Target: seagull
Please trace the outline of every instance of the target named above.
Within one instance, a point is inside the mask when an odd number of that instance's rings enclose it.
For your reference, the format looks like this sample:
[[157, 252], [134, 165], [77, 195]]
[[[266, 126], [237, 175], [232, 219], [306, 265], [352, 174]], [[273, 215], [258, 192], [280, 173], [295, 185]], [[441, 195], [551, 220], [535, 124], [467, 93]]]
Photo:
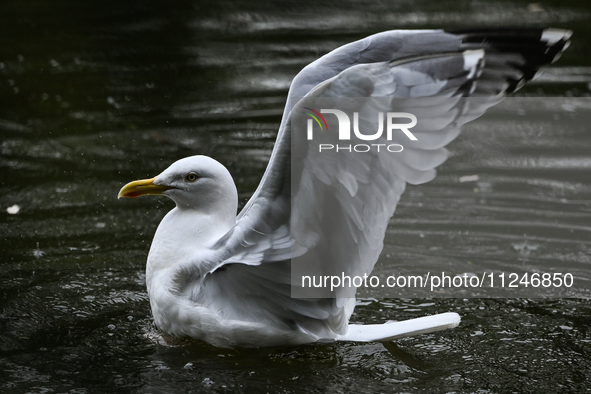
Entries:
[[[230, 172], [219, 161], [200, 155], [180, 159], [154, 178], [127, 183], [117, 197], [164, 195], [177, 204], [158, 225], [147, 259], [146, 281], [154, 322], [160, 330], [173, 336], [197, 338], [217, 347], [265, 347], [341, 341], [386, 341], [456, 327], [460, 322], [460, 315], [450, 312], [384, 324], [348, 324], [356, 303], [354, 285], [342, 286], [319, 293], [306, 293], [295, 265], [321, 273], [337, 273], [350, 277], [370, 274], [381, 252], [386, 228], [407, 183], [422, 184], [435, 178], [435, 168], [447, 159], [446, 145], [458, 135], [462, 125], [482, 115], [487, 109], [534, 77], [542, 65], [553, 63], [568, 46], [571, 31], [558, 29], [511, 29], [483, 28], [458, 30], [397, 30], [382, 32], [339, 47], [305, 67], [292, 81], [285, 109], [269, 164], [256, 191], [238, 215], [238, 193]], [[318, 154], [318, 145], [305, 138], [294, 139], [295, 121], [311, 114], [315, 100], [349, 98], [375, 99], [391, 110], [400, 102], [408, 113], [420, 112], [419, 121], [402, 153], [380, 152]], [[321, 120], [336, 118], [327, 114]], [[385, 135], [377, 141], [387, 143]]]

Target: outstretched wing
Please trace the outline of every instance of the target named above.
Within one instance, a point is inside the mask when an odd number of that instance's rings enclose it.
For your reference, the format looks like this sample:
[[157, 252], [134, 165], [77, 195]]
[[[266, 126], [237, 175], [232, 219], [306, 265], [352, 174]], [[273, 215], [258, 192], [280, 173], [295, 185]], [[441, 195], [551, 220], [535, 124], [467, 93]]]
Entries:
[[[290, 176], [295, 175], [290, 171], [291, 144], [289, 130], [291, 111], [295, 101], [310, 94], [315, 87], [332, 79], [344, 71], [355, 66], [368, 65], [399, 61], [406, 65], [425, 56], [481, 49], [485, 50], [485, 61], [476, 84], [471, 85], [472, 93], [462, 89], [457, 95], [476, 97], [502, 96], [514, 91], [533, 78], [542, 65], [554, 62], [568, 46], [572, 32], [558, 29], [502, 29], [486, 28], [457, 30], [447, 32], [441, 30], [389, 31], [376, 34], [338, 48], [305, 67], [294, 79], [289, 91], [285, 112], [280, 126], [276, 144], [261, 183], [238, 217], [240, 234], [251, 233], [258, 240], [251, 242], [263, 248], [257, 233], [267, 234], [264, 238], [269, 240], [270, 231], [277, 229], [278, 224], [289, 218]], [[290, 255], [282, 242], [272, 241], [267, 246], [273, 248], [273, 253], [266, 251], [271, 262]], [[425, 62], [422, 71], [426, 76], [437, 72], [436, 62]], [[482, 114], [491, 104], [484, 100], [481, 108], [472, 108], [472, 119]], [[277, 241], [289, 239], [287, 228], [274, 234]], [[353, 82], [350, 91], [343, 87], [343, 96], [352, 96]], [[391, 67], [393, 74], [401, 76], [401, 68]], [[371, 95], [375, 97], [382, 92], [372, 90]], [[236, 234], [231, 234], [221, 242], [226, 242]], [[352, 80], [343, 76], [339, 82]], [[401, 81], [403, 86], [414, 81]], [[361, 68], [357, 67], [354, 72], [361, 72]], [[436, 91], [430, 94], [437, 96]], [[478, 104], [475, 99], [472, 104]]]
[[[322, 338], [343, 332], [352, 309], [346, 299], [354, 295], [354, 289], [342, 289], [331, 298], [313, 297], [306, 299], [291, 298], [292, 257], [305, 259], [317, 271], [309, 273], [343, 272], [350, 276], [371, 272], [381, 250], [386, 226], [407, 183], [417, 184], [429, 181], [435, 176], [435, 168], [448, 158], [444, 146], [458, 135], [461, 125], [479, 116], [489, 107], [533, 77], [539, 67], [554, 60], [566, 46], [570, 32], [554, 30], [501, 31], [495, 30], [448, 32], [440, 31], [394, 31], [381, 33], [339, 48], [306, 67], [295, 79], [290, 90], [286, 111], [269, 165], [256, 192], [240, 214], [236, 226], [213, 247], [211, 261], [201, 262], [197, 270], [208, 272], [200, 292], [191, 297], [205, 305], [216, 305], [216, 292], [224, 291], [224, 314], [238, 318], [269, 321], [288, 327], [297, 326]], [[412, 130], [419, 139], [406, 144], [404, 152], [394, 155], [372, 154], [319, 157], [317, 149], [301, 138], [292, 148], [292, 122], [299, 113], [298, 109], [319, 98], [352, 97], [381, 98], [373, 104], [383, 106], [382, 110], [421, 112], [425, 121]], [[465, 102], [467, 96], [482, 97]]]

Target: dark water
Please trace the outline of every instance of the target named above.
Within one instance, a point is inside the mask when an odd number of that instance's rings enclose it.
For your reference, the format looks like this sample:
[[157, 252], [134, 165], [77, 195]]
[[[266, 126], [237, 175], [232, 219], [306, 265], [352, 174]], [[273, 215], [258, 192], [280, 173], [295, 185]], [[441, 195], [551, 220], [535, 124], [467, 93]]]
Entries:
[[[573, 43], [563, 58], [534, 83], [520, 91], [519, 96], [576, 98], [585, 107], [591, 90], [591, 9], [586, 1], [463, 1], [341, 2], [338, 7], [322, 2], [220, 2], [108, 1], [61, 1], [5, 1], [0, 4], [0, 232], [0, 392], [30, 393], [164, 392], [591, 392], [591, 306], [584, 292], [546, 299], [501, 298], [495, 299], [436, 298], [402, 299], [364, 294], [352, 321], [373, 322], [404, 319], [448, 311], [458, 311], [464, 320], [458, 329], [385, 344], [341, 344], [253, 350], [217, 349], [203, 343], [162, 338], [152, 325], [143, 274], [146, 256], [155, 228], [172, 203], [158, 199], [116, 200], [117, 191], [127, 181], [156, 175], [173, 161], [197, 153], [208, 154], [226, 164], [235, 177], [243, 205], [257, 186], [270, 154], [290, 80], [303, 66], [338, 45], [390, 28], [421, 28], [490, 25], [550, 26], [574, 29]], [[517, 128], [480, 119], [450, 147], [453, 154], [433, 183], [408, 189], [391, 224], [378, 272], [428, 259], [434, 267], [468, 266], [485, 259], [505, 268], [543, 267], [577, 269], [579, 277], [588, 279], [591, 260], [591, 136], [580, 130], [552, 129], [536, 123]], [[479, 174], [478, 182], [459, 183], [460, 176]], [[16, 215], [5, 210], [15, 205], [21, 208]]]

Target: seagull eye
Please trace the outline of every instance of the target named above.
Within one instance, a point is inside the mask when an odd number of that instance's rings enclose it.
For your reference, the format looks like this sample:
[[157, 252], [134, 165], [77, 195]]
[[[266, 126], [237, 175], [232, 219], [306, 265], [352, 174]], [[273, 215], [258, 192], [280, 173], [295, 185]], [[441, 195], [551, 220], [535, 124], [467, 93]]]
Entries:
[[192, 172], [190, 173], [188, 173], [185, 177], [185, 181], [188, 182], [195, 182], [198, 178], [197, 174], [196, 174]]

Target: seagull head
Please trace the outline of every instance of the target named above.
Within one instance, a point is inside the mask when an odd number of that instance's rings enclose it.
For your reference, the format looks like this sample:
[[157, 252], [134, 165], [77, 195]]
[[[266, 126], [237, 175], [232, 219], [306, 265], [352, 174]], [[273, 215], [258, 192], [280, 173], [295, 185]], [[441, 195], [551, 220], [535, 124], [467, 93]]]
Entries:
[[163, 195], [173, 200], [178, 208], [182, 210], [192, 210], [207, 214], [219, 214], [221, 210], [235, 215], [237, 210], [238, 198], [236, 187], [232, 177], [227, 169], [219, 162], [209, 157], [200, 155], [189, 157], [176, 161], [160, 174], [153, 178], [130, 182], [119, 191], [118, 198], [127, 197], [133, 198], [145, 195]]

